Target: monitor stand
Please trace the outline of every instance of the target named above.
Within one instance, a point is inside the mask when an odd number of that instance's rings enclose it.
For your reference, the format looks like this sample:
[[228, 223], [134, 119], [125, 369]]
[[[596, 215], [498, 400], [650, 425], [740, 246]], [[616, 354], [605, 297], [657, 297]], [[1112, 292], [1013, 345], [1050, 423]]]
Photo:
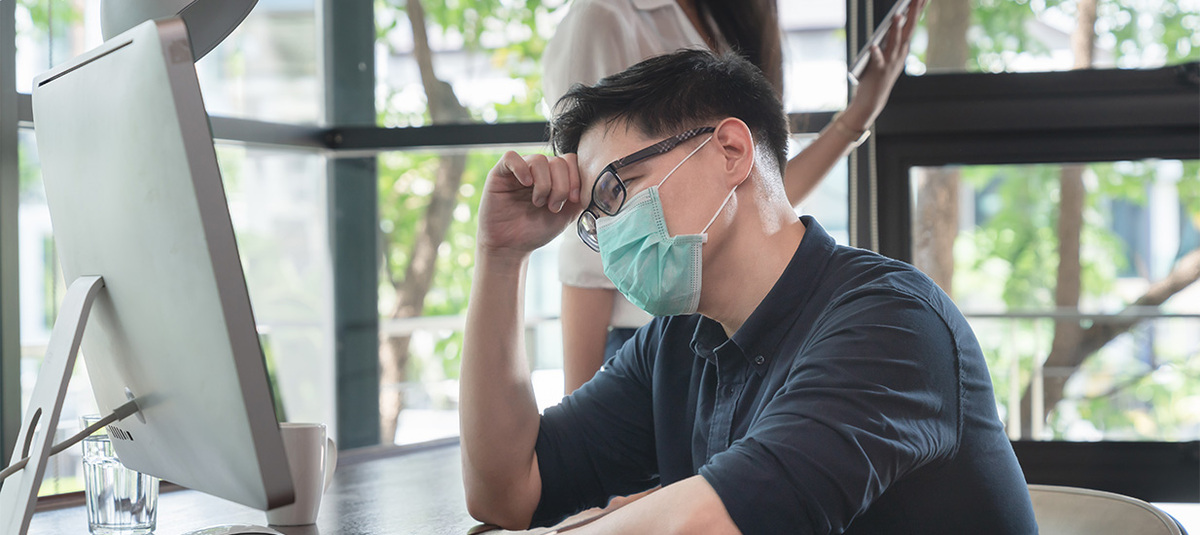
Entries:
[[[134, 414], [138, 411], [136, 401], [131, 399], [95, 424], [57, 445], [53, 444], [66, 392], [75, 364], [84, 329], [92, 306], [104, 284], [102, 276], [83, 276], [71, 283], [64, 298], [49, 341], [37, 381], [23, 419], [15, 448], [8, 466], [0, 471], [0, 533], [8, 535], [25, 535], [29, 527], [49, 457], [77, 443], [106, 425]], [[276, 530], [261, 526], [240, 524], [214, 527], [191, 533], [197, 535], [253, 534], [283, 535]]]
[[50, 337], [40, 372], [22, 423], [10, 465], [26, 461], [25, 467], [4, 481], [0, 493], [0, 533], [25, 535], [29, 526], [57, 428], [66, 391], [76, 360], [84, 328], [93, 303], [104, 283], [101, 276], [84, 276], [73, 281], [67, 291]]

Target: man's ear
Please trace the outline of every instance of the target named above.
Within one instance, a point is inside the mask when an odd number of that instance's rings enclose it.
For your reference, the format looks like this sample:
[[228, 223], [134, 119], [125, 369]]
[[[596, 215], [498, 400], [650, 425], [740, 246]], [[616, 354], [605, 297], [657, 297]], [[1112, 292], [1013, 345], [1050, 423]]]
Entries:
[[746, 124], [739, 119], [731, 117], [723, 120], [716, 125], [712, 140], [718, 145], [722, 159], [722, 169], [727, 184], [731, 187], [738, 185], [747, 179], [753, 167], [755, 156], [755, 145], [753, 136]]

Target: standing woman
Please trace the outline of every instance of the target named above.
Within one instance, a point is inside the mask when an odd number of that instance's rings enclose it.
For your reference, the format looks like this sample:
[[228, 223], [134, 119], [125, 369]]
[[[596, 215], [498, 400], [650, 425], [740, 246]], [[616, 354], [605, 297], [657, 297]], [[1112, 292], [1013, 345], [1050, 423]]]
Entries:
[[[648, 58], [684, 48], [704, 48], [718, 53], [737, 52], [760, 68], [781, 97], [783, 93], [782, 47], [776, 0], [575, 0], [549, 43], [543, 59], [545, 99], [552, 107], [574, 83], [590, 85]], [[562, 299], [565, 393], [569, 394], [591, 378], [634, 332], [652, 317], [628, 301], [603, 274], [600, 256], [572, 236], [562, 241], [559, 256], [559, 275], [563, 286]], [[869, 64], [850, 103], [817, 138], [789, 162], [783, 175], [787, 194], [793, 205], [799, 204], [858, 142], [884, 107], [892, 86], [904, 67], [910, 39], [926, 0], [913, 0], [907, 12], [896, 16], [883, 47], [873, 48]]]

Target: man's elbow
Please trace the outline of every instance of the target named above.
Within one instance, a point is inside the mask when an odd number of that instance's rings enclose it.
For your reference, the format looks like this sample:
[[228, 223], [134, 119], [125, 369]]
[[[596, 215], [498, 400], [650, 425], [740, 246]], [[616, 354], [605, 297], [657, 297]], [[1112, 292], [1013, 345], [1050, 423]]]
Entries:
[[468, 488], [466, 495], [466, 502], [467, 510], [471, 517], [484, 523], [497, 526], [507, 530], [522, 530], [527, 529], [531, 522], [536, 502], [532, 508], [522, 504], [523, 500], [516, 499], [512, 496], [503, 496], [504, 493], [486, 492], [481, 489], [472, 490]]

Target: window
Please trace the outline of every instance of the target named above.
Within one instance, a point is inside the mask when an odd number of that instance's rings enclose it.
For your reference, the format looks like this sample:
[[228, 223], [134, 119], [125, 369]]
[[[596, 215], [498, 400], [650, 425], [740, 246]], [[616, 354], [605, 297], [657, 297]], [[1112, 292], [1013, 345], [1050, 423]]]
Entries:
[[1191, 198], [1200, 186], [1200, 161], [1144, 160], [1082, 164], [986, 165], [917, 168], [913, 170], [913, 256], [916, 265], [947, 289], [971, 322], [989, 359], [999, 407], [1013, 438], [1072, 440], [1193, 440], [1200, 437], [1200, 416], [1191, 409], [1200, 401], [1200, 359], [1200, 285], [1195, 285], [1195, 265], [1200, 265], [1200, 206]]
[[1200, 4], [1194, 0], [1140, 0], [1115, 2], [1100, 0], [1054, 0], [1032, 1], [972, 0], [968, 3], [930, 3], [922, 24], [924, 32], [913, 42], [914, 59], [908, 68], [911, 74], [930, 72], [1033, 72], [1062, 71], [1077, 68], [1153, 68], [1200, 59]]
[[[379, 155], [379, 230], [383, 270], [379, 298], [381, 320], [381, 412], [384, 417], [383, 440], [405, 444], [458, 435], [458, 372], [461, 361], [462, 332], [473, 273], [478, 204], [486, 176], [507, 147], [469, 150], [387, 152]], [[530, 263], [526, 289], [527, 344], [539, 406], [556, 404], [562, 395], [560, 327], [558, 323], [557, 240], [535, 253]], [[543, 151], [545, 147], [527, 146], [511, 148], [526, 153]], [[443, 191], [453, 186], [455, 190], [447, 196]], [[436, 258], [425, 253], [436, 249]]]
[[319, 76], [319, 52], [315, 0], [260, 0], [245, 20], [225, 41], [197, 63], [197, 69], [209, 114], [287, 123], [314, 124], [320, 122], [323, 113], [321, 80]]

